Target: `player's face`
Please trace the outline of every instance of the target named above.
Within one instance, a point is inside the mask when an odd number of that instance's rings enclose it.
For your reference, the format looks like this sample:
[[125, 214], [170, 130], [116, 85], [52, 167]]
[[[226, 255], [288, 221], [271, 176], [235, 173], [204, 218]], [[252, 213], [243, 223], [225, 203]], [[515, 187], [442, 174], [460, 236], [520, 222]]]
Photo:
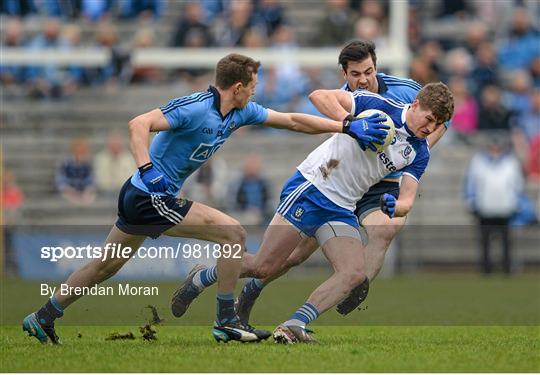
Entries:
[[370, 57], [362, 61], [348, 62], [347, 66], [347, 70], [343, 72], [344, 77], [347, 82], [350, 89], [354, 91], [360, 89], [368, 90], [368, 91], [376, 93], [378, 92], [378, 85], [376, 77], [376, 68], [371, 57]]
[[239, 108], [244, 108], [248, 103], [253, 96], [254, 96], [257, 83], [257, 74], [253, 74], [250, 82], [245, 87], [240, 83], [235, 93], [236, 106]]
[[433, 114], [431, 110], [423, 109], [416, 100], [411, 106], [408, 112], [407, 117], [407, 124], [410, 130], [414, 133], [416, 137], [421, 138], [425, 138], [430, 134], [436, 130], [440, 126], [442, 126], [442, 123], [437, 123], [436, 117]]

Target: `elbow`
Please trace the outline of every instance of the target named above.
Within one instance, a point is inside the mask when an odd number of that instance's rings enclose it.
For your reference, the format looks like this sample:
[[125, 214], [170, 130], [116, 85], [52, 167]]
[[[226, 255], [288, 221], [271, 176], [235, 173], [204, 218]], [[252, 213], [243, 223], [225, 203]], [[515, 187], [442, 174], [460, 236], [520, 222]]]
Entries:
[[319, 89], [314, 91], [308, 96], [308, 97], [310, 101], [314, 104], [319, 101], [320, 101], [320, 99], [323, 95], [323, 90]]
[[399, 202], [401, 203], [397, 206], [398, 208], [395, 215], [397, 217], [403, 217], [407, 216], [410, 211], [411, 211], [413, 204], [409, 202]]

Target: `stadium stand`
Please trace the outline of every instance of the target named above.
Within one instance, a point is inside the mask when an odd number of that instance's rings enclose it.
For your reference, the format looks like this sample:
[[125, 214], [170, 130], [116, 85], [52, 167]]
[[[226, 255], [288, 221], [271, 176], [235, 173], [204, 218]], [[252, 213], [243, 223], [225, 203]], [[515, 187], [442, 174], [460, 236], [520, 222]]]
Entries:
[[[70, 143], [75, 137], [87, 137], [94, 153], [103, 148], [109, 131], [113, 129], [127, 135], [127, 122], [133, 117], [190, 91], [195, 87], [204, 89], [211, 79], [210, 74], [195, 82], [181, 79], [174, 69], [163, 68], [159, 77], [146, 84], [130, 84], [130, 71], [116, 68], [115, 82], [105, 85], [99, 80], [83, 82], [73, 93], [56, 100], [48, 98], [31, 100], [25, 96], [23, 82], [4, 82], [5, 63], [3, 59], [2, 81], [17, 90], [2, 90], [0, 116], [2, 131], [3, 165], [14, 172], [25, 197], [20, 224], [26, 225], [105, 224], [112, 223], [116, 210], [116, 198], [102, 195], [81, 214], [81, 208], [69, 205], [59, 197], [54, 187], [54, 176], [56, 165], [68, 151]], [[470, 264], [476, 260], [476, 234], [471, 217], [462, 202], [461, 185], [466, 165], [482, 140], [482, 133], [474, 132], [466, 136], [467, 141], [463, 142], [451, 131], [433, 153], [433, 159], [423, 180], [419, 197], [405, 229], [399, 237], [400, 263], [405, 269], [435, 264]], [[463, 45], [468, 27], [491, 11], [480, 2], [470, 0], [468, 9], [454, 10], [436, 6], [447, 2], [427, 2], [425, 7], [413, 0], [406, 16], [424, 26], [409, 27], [411, 48], [415, 57], [423, 53], [422, 46], [432, 41], [440, 50], [440, 55], [427, 63], [435, 71], [431, 79], [448, 81], [458, 74], [469, 83], [471, 93], [477, 93], [476, 81], [471, 81], [471, 72], [460, 70], [459, 66], [445, 64], [450, 53]], [[271, 182], [272, 198], [271, 206], [275, 206], [281, 186], [293, 169], [324, 138], [320, 137], [247, 130], [231, 138], [220, 152], [231, 170], [240, 170], [245, 156], [253, 152], [262, 152], [265, 174]], [[127, 47], [141, 25], [152, 30], [156, 47], [167, 47], [172, 40], [178, 19], [182, 16], [182, 7], [175, 2], [164, 2], [165, 9], [159, 21], [143, 17], [112, 20], [122, 45], [117, 49], [115, 64], [126, 63], [127, 59], [122, 60], [122, 49]], [[292, 27], [296, 43], [302, 47], [310, 47], [318, 23], [325, 14], [325, 2], [311, 0], [302, 2], [282, 1], [285, 22]], [[539, 38], [535, 25], [519, 26], [523, 19], [512, 20], [511, 8], [501, 24], [507, 25], [505, 34], [498, 28], [496, 32], [487, 20], [489, 41], [498, 48], [509, 38]], [[540, 241], [538, 226], [517, 228], [514, 235], [520, 265], [540, 263], [537, 245]], [[80, 26], [82, 47], [95, 46], [95, 37], [102, 23], [76, 18], [61, 23], [75, 22]], [[341, 82], [334, 63], [339, 45], [330, 51], [311, 51], [328, 56], [329, 61], [318, 76], [327, 86]], [[44, 14], [31, 14], [21, 18], [25, 41], [29, 41], [41, 31], [35, 19], [42, 19]], [[381, 49], [381, 71], [389, 67], [394, 74], [407, 74], [407, 55], [394, 59], [402, 68], [391, 65], [393, 55], [384, 56], [388, 50]], [[497, 66], [495, 83], [502, 89], [507, 89], [505, 78], [514, 73]], [[528, 196], [538, 201], [540, 190], [537, 180], [529, 179], [527, 187]], [[522, 71], [531, 76], [540, 55], [523, 56], [528, 61]], [[96, 66], [107, 64], [110, 51], [102, 50], [93, 56]], [[9, 22], [0, 22], [0, 28], [3, 36]], [[271, 36], [263, 41], [267, 48], [274, 42]], [[424, 24], [419, 21], [439, 15], [443, 8], [443, 14]], [[464, 53], [474, 62], [476, 58], [464, 49]], [[156, 60], [170, 52], [162, 49]], [[538, 14], [539, 8], [533, 6], [530, 14]], [[207, 18], [212, 18], [210, 9], [205, 9]], [[389, 23], [387, 18], [380, 23], [383, 27]], [[396, 31], [384, 30], [390, 37]], [[538, 88], [538, 80], [531, 83]], [[4, 13], [2, 20], [9, 20]], [[211, 67], [216, 61], [208, 61]], [[154, 55], [151, 50], [146, 57]]]

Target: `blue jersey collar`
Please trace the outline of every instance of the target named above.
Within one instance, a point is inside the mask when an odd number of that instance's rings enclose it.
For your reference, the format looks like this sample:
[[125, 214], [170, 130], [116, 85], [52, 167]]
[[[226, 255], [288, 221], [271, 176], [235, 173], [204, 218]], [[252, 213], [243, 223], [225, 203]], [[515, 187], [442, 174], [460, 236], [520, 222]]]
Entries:
[[[221, 117], [222, 121], [227, 116], [223, 116], [221, 112], [221, 99], [220, 94], [216, 87], [209, 85], [208, 92], [212, 93], [213, 97], [213, 105]], [[233, 113], [234, 109], [229, 112], [229, 113]]]
[[378, 84], [378, 94], [382, 95], [388, 91], [388, 88], [381, 75], [377, 74], [376, 77]]
[[[381, 75], [377, 74], [376, 77], [378, 84], [378, 90], [377, 94], [381, 95], [387, 92], [388, 90], [388, 88]], [[347, 82], [345, 85], [345, 90], [351, 92], [353, 91], [349, 86]]]

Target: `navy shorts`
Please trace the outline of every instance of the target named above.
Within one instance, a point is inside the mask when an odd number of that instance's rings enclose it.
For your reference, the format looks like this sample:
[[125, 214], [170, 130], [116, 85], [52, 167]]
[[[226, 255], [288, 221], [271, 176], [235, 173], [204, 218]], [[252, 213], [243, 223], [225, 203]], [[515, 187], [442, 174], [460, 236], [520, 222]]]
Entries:
[[165, 231], [181, 222], [192, 206], [193, 202], [189, 200], [177, 198], [173, 196], [162, 196], [154, 194], [149, 194], [139, 189], [132, 184], [129, 178], [123, 186], [120, 192], [118, 202], [118, 218], [115, 225], [122, 231], [128, 234], [149, 236], [154, 239], [158, 237]]
[[387, 193], [393, 195], [396, 199], [399, 198], [399, 182], [381, 181], [380, 182], [370, 187], [370, 188], [363, 196], [359, 202], [357, 202], [355, 213], [361, 223], [366, 216], [372, 212], [380, 209], [380, 198], [383, 194]]

